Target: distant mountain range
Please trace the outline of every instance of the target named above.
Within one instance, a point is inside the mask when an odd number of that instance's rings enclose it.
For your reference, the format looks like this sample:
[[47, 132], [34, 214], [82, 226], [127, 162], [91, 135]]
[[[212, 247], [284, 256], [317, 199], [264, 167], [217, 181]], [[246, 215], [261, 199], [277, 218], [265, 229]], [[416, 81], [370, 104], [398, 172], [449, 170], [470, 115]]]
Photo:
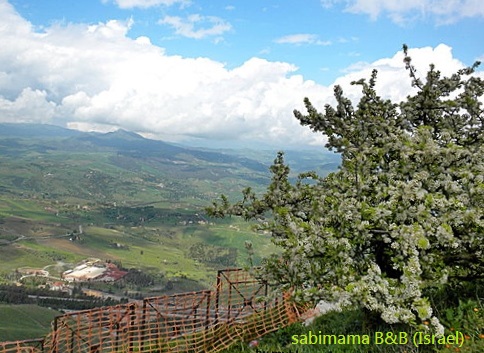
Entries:
[[[0, 149], [7, 147], [15, 149], [20, 139], [28, 139], [32, 149], [43, 151], [48, 149], [67, 151], [71, 150], [78, 151], [85, 150], [86, 152], [97, 151], [115, 152], [128, 156], [142, 158], [155, 157], [176, 160], [182, 156], [182, 159], [199, 160], [225, 164], [237, 164], [255, 171], [262, 172], [267, 171], [276, 151], [259, 151], [235, 149], [231, 150], [225, 149], [199, 149], [167, 143], [159, 140], [147, 139], [136, 133], [120, 129], [116, 131], [107, 133], [83, 132], [52, 125], [42, 124], [0, 123]], [[340, 162], [339, 156], [324, 150], [320, 151], [311, 150], [309, 151], [285, 151], [287, 163], [297, 172], [301, 172], [309, 170], [315, 170], [323, 174], [336, 169]]]
[[[106, 133], [87, 133], [55, 126], [38, 124], [0, 124], [0, 193], [31, 198], [45, 198], [58, 201], [76, 199], [80, 202], [102, 203], [107, 202], [122, 202], [126, 204], [148, 203], [163, 199], [167, 202], [183, 202], [190, 208], [205, 205], [222, 193], [238, 198], [244, 188], [249, 187], [263, 191], [270, 181], [269, 168], [275, 156], [275, 151], [197, 149], [145, 138], [135, 133], [123, 130]], [[339, 163], [339, 157], [329, 152], [305, 151], [288, 151], [286, 160], [293, 171], [292, 176], [304, 171], [313, 170], [323, 175], [335, 170]]]
[[82, 132], [75, 130], [68, 129], [57, 126], [44, 124], [16, 123], [0, 123], [0, 136], [6, 137], [19, 138], [51, 138], [53, 137], [64, 138], [76, 136], [83, 134]]
[[0, 137], [5, 139], [0, 146], [7, 147], [15, 147], [20, 139], [27, 139], [31, 142], [38, 141], [31, 147], [46, 151], [46, 149], [66, 151], [70, 150], [91, 152], [96, 151], [115, 152], [125, 155], [141, 158], [156, 157], [171, 160], [179, 159], [181, 155], [190, 156], [196, 159], [219, 163], [238, 163], [253, 170], [266, 171], [268, 166], [259, 162], [245, 158], [232, 156], [218, 152], [205, 151], [183, 147], [157, 140], [147, 139], [133, 132], [122, 130], [107, 133], [83, 132], [51, 125], [35, 124], [10, 124], [0, 124]]

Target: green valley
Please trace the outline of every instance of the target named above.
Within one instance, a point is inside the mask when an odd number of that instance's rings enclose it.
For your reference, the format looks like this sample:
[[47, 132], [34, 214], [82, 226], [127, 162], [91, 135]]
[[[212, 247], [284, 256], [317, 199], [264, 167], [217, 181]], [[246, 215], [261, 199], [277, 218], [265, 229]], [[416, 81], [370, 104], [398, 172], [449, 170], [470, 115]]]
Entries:
[[[135, 298], [209, 288], [218, 269], [245, 266], [252, 262], [258, 264], [264, 256], [276, 251], [268, 235], [253, 231], [253, 225], [237, 218], [209, 219], [203, 209], [222, 193], [235, 200], [246, 187], [262, 191], [269, 182], [268, 168], [276, 153], [272, 151], [214, 150], [189, 148], [146, 139], [137, 134], [121, 131], [104, 134], [86, 133], [46, 125], [0, 124], [0, 284], [20, 283], [25, 285], [53, 287], [55, 282], [64, 281], [63, 274], [85, 260], [92, 258], [115, 264], [126, 271], [136, 271], [137, 277], [148, 279], [144, 281], [130, 281], [130, 276], [114, 282], [92, 281], [72, 285], [100, 291], [121, 298]], [[326, 173], [335, 169], [340, 161], [332, 153], [308, 152], [288, 152], [288, 157], [296, 167], [293, 173], [294, 177], [309, 164], [320, 166], [319, 173]], [[25, 276], [36, 271], [45, 271], [49, 276]], [[252, 244], [253, 254], [246, 251], [247, 244]]]

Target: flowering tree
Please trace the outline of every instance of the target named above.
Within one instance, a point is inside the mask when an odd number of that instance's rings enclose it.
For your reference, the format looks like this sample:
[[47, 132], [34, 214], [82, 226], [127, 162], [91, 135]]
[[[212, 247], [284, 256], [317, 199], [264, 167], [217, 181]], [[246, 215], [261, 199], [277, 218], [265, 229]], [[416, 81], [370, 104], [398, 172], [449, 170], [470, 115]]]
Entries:
[[337, 106], [326, 105], [323, 112], [318, 112], [306, 97], [307, 115], [294, 110], [295, 117], [304, 125], [328, 137], [327, 148], [341, 154], [342, 162], [338, 171], [322, 178], [311, 172], [302, 174], [291, 184], [282, 152], [278, 154], [271, 168], [272, 180], [265, 194], [259, 197], [249, 189], [245, 190], [241, 201], [231, 205], [225, 197], [207, 209], [212, 216], [239, 215], [249, 219], [259, 219], [259, 228], [270, 231], [274, 242], [283, 252], [265, 259], [261, 276], [282, 289], [293, 289], [297, 300], [307, 301], [330, 300], [341, 306], [361, 306], [378, 313], [388, 323], [404, 322], [415, 326], [428, 319], [438, 334], [443, 332], [426, 294], [430, 288], [452, 286], [457, 282], [484, 280], [484, 146], [484, 112], [481, 101], [484, 90], [484, 81], [472, 74], [479, 63], [459, 71], [450, 77], [444, 77], [431, 65], [424, 82], [418, 79], [404, 45], [405, 64], [417, 93], [398, 104], [380, 98], [374, 88], [378, 73], [374, 71], [369, 81], [361, 80], [352, 84], [361, 86], [363, 95], [355, 108], [339, 86], [333, 88]]

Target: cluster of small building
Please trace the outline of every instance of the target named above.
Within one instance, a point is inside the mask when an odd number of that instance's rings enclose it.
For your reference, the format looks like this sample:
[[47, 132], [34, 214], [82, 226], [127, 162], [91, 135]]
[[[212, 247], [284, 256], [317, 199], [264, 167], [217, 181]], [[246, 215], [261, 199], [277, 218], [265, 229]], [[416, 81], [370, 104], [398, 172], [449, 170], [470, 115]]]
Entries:
[[74, 269], [65, 271], [62, 275], [63, 279], [69, 282], [101, 281], [107, 282], [111, 282], [116, 281], [124, 277], [127, 273], [127, 271], [120, 270], [115, 264], [102, 262], [101, 260], [95, 259], [90, 259], [75, 267]]

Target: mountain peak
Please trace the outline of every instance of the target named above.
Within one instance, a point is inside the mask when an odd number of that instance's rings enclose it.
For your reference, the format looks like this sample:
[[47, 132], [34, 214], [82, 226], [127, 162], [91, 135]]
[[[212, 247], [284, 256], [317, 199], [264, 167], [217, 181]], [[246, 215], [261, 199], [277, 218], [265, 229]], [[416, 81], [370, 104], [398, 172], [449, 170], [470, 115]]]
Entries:
[[105, 134], [104, 136], [108, 138], [118, 138], [128, 140], [145, 140], [145, 138], [138, 134], [134, 132], [129, 131], [122, 129], [118, 129], [118, 130], [111, 132]]

